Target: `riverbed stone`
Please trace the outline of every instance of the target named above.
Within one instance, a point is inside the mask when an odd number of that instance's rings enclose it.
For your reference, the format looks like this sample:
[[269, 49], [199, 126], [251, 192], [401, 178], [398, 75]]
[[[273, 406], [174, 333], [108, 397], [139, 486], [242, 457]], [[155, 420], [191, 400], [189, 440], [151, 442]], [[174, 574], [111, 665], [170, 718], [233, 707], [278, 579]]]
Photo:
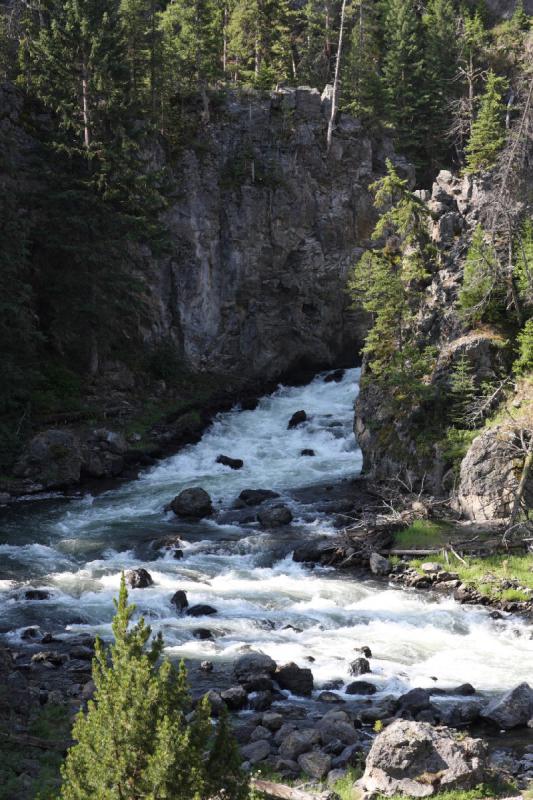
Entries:
[[300, 410], [295, 412], [290, 419], [287, 427], [290, 430], [300, 426], [305, 422], [306, 422], [308, 418], [307, 414], [305, 410]]
[[82, 462], [82, 451], [80, 442], [77, 436], [70, 431], [59, 429], [50, 429], [40, 433], [33, 437], [17, 462], [14, 468], [15, 476], [28, 479], [41, 485], [44, 489], [60, 488], [76, 484], [80, 478]]
[[170, 602], [174, 605], [179, 612], [181, 612], [186, 609], [189, 605], [186, 592], [183, 590], [177, 590], [172, 597]]
[[256, 741], [266, 739], [264, 740], [269, 740], [272, 736], [272, 732], [268, 729], [261, 725], [260, 725], [255, 728], [250, 737], [251, 741]]
[[170, 508], [177, 516], [195, 518], [201, 518], [209, 516], [213, 513], [213, 508], [211, 499], [208, 493], [202, 487], [195, 487], [186, 489], [179, 493], [170, 503]]
[[216, 608], [207, 604], [197, 604], [187, 608], [185, 612], [187, 616], [196, 617], [213, 615], [218, 613]]
[[237, 459], [221, 454], [216, 458], [216, 463], [226, 466], [234, 470], [238, 470], [242, 468], [245, 462], [241, 459]]
[[331, 757], [319, 751], [313, 751], [299, 756], [298, 763], [305, 774], [314, 779], [319, 781], [323, 779], [331, 769]]
[[374, 695], [377, 691], [375, 685], [369, 682], [365, 681], [355, 681], [348, 684], [345, 688], [345, 693], [352, 695]]
[[350, 674], [354, 676], [358, 676], [370, 673], [371, 671], [370, 664], [367, 658], [363, 657], [360, 657], [351, 662], [350, 667]]
[[241, 747], [241, 754], [246, 761], [253, 765], [267, 758], [271, 752], [271, 747], [268, 741], [264, 739], [262, 739]]
[[270, 499], [277, 499], [280, 495], [276, 492], [271, 490], [257, 489], [244, 489], [239, 496], [239, 500], [248, 506], [257, 506]]
[[482, 714], [485, 719], [503, 729], [509, 729], [527, 726], [528, 722], [533, 718], [533, 691], [528, 683], [523, 682], [506, 693], [502, 696], [493, 700], [485, 709]]
[[388, 559], [376, 552], [372, 552], [370, 555], [369, 562], [371, 572], [376, 575], [388, 575], [392, 569], [392, 565], [389, 559]]
[[293, 515], [290, 509], [284, 504], [279, 504], [265, 508], [258, 512], [257, 518], [262, 527], [268, 529], [280, 527], [290, 524], [293, 518]]
[[276, 712], [270, 711], [264, 713], [262, 717], [262, 725], [274, 732], [279, 730], [283, 724], [283, 715]]
[[291, 760], [297, 760], [300, 755], [311, 750], [316, 745], [320, 743], [321, 739], [319, 730], [313, 729], [305, 729], [300, 731], [296, 730], [289, 734], [280, 744], [279, 753], [281, 757]]
[[48, 590], [38, 589], [29, 589], [24, 592], [24, 596], [26, 600], [35, 601], [39, 601], [46, 600], [50, 598], [50, 593]]
[[238, 682], [241, 683], [248, 681], [252, 677], [259, 674], [272, 675], [275, 673], [277, 666], [275, 661], [269, 656], [265, 654], [257, 652], [253, 652], [242, 655], [238, 658], [233, 665], [233, 672]]
[[317, 726], [320, 733], [322, 744], [326, 745], [332, 741], [337, 740], [343, 743], [343, 745], [352, 745], [359, 741], [359, 736], [354, 727], [350, 722], [341, 719], [329, 718], [326, 717], [319, 722]]
[[488, 762], [486, 745], [480, 740], [466, 737], [459, 741], [452, 731], [446, 728], [434, 728], [431, 724], [397, 719], [375, 739], [367, 758], [365, 772], [359, 784], [365, 792], [388, 795], [404, 794], [413, 797], [427, 797], [441, 791], [460, 789], [472, 789], [487, 778]]
[[335, 692], [327, 690], [320, 692], [317, 699], [321, 702], [332, 704], [344, 704], [346, 701], [337, 694]]
[[256, 691], [249, 695], [248, 704], [250, 708], [256, 711], [266, 711], [271, 707], [274, 697], [272, 691], [268, 690], [263, 690], [261, 691]]
[[403, 695], [398, 699], [399, 707], [398, 714], [401, 716], [411, 716], [413, 717], [421, 712], [431, 708], [431, 694], [429, 690], [421, 688], [414, 688]]
[[126, 582], [134, 589], [140, 589], [149, 587], [154, 584], [153, 578], [147, 570], [143, 568], [135, 568], [137, 569], [128, 570], [125, 574]]
[[275, 680], [282, 689], [285, 689], [296, 695], [305, 696], [310, 696], [313, 690], [314, 683], [312, 671], [308, 668], [302, 668], [293, 662], [291, 662], [278, 668], [274, 676]]
[[232, 687], [222, 692], [221, 697], [230, 710], [240, 710], [246, 705], [247, 699], [247, 692], [240, 686]]

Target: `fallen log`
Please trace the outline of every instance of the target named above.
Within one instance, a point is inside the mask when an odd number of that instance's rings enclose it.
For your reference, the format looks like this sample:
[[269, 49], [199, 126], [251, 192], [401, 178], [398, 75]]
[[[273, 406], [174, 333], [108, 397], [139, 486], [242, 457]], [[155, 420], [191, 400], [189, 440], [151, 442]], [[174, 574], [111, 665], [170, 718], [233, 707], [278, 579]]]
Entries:
[[328, 800], [332, 796], [330, 792], [321, 793], [319, 794], [311, 793], [289, 786], [268, 781], [256, 779], [252, 779], [251, 784], [254, 789], [265, 798], [272, 798], [275, 800]]

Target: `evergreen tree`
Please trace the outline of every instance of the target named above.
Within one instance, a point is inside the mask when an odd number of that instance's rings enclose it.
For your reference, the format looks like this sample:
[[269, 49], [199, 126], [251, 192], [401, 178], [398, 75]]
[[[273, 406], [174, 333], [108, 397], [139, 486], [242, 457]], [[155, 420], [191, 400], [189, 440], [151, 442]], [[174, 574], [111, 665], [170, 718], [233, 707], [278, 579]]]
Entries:
[[159, 83], [159, 73], [161, 68], [160, 37], [158, 26], [158, 0], [121, 0], [120, 7], [120, 14], [124, 33], [125, 45], [125, 52], [129, 73], [132, 97], [138, 110], [144, 112], [148, 111], [154, 119], [155, 116]]
[[93, 665], [94, 699], [89, 701], [87, 713], [79, 712], [72, 734], [77, 743], [69, 750], [63, 769], [61, 800], [180, 800], [203, 800], [215, 796], [225, 800], [247, 800], [246, 782], [234, 757], [235, 748], [226, 718], [222, 718], [213, 740], [207, 702], [203, 701], [197, 706], [192, 722], [185, 720], [191, 706], [184, 665], [176, 671], [167, 660], [160, 663], [163, 646], [162, 637], [154, 637], [149, 645], [151, 631], [142, 618], [134, 626], [129, 625], [135, 608], [128, 604], [125, 580], [123, 575], [113, 626], [114, 641], [109, 654], [98, 639]]
[[425, 80], [427, 96], [427, 118], [426, 159], [434, 170], [441, 167], [447, 151], [446, 132], [449, 126], [449, 114], [451, 102], [456, 92], [455, 78], [457, 57], [457, 30], [458, 24], [452, 0], [429, 0], [424, 18], [425, 40]]
[[533, 309], [533, 219], [526, 219], [523, 224], [522, 229], [516, 238], [514, 246], [515, 260], [515, 276], [517, 280], [520, 296], [523, 303], [528, 309]]
[[295, 75], [291, 42], [291, 24], [292, 14], [288, 0], [236, 0], [228, 24], [228, 68], [235, 76], [246, 84], [271, 89], [279, 82], [291, 81]]
[[518, 337], [519, 353], [518, 358], [515, 362], [514, 367], [515, 372], [520, 375], [533, 375], [533, 318], [529, 318], [526, 322]]
[[502, 101], [503, 94], [506, 88], [506, 81], [498, 76], [491, 70], [488, 74], [485, 90], [480, 102], [480, 109], [478, 115], [473, 124], [470, 138], [466, 148], [466, 172], [471, 174], [489, 169], [495, 164], [497, 157], [505, 142], [505, 126], [504, 105]]
[[474, 379], [474, 372], [473, 367], [469, 359], [463, 354], [456, 365], [454, 367], [451, 378], [451, 391], [453, 400], [452, 411], [452, 421], [460, 428], [469, 428], [469, 413], [476, 395], [476, 389]]
[[463, 281], [459, 296], [459, 307], [465, 316], [472, 322], [480, 321], [486, 314], [494, 310], [497, 304], [498, 292], [498, 280], [499, 268], [497, 256], [492, 245], [486, 241], [486, 234], [480, 224], [475, 229], [465, 263]]
[[374, 379], [387, 389], [396, 400], [402, 402], [419, 400], [425, 393], [424, 378], [431, 371], [433, 354], [430, 350], [419, 346], [414, 329], [414, 322], [423, 294], [427, 260], [431, 255], [428, 232], [428, 212], [426, 207], [408, 188], [407, 181], [401, 179], [389, 160], [387, 175], [370, 187], [375, 195], [375, 205], [382, 213], [373, 233], [376, 244], [385, 240], [385, 244], [365, 253], [356, 267], [351, 286], [354, 296], [373, 317], [373, 325], [366, 338], [364, 350]]
[[471, 12], [467, 7], [463, 5], [459, 19], [457, 71], [457, 83], [461, 88], [459, 96], [453, 103], [452, 123], [449, 132], [459, 156], [462, 160], [464, 146], [470, 135], [475, 115], [475, 105], [477, 92], [485, 67], [488, 37], [482, 16], [478, 10]]
[[357, 0], [352, 9], [353, 19], [350, 30], [346, 56], [342, 74], [342, 108], [352, 115], [368, 117], [375, 122], [383, 117], [383, 88], [380, 76], [380, 66], [382, 43], [380, 25], [381, 21], [380, 6], [370, 0]]
[[416, 0], [385, 0], [384, 29], [384, 39], [385, 53], [383, 62], [382, 79], [383, 91], [385, 98], [385, 114], [387, 119], [395, 128], [397, 132], [399, 149], [420, 165], [427, 125], [425, 117], [427, 105], [424, 76], [425, 65], [424, 42], [424, 31]]
[[315, 86], [321, 90], [332, 81], [338, 32], [337, 27], [337, 10], [335, 0], [306, 0], [302, 13], [303, 23], [303, 30], [298, 71], [299, 80], [308, 85]]

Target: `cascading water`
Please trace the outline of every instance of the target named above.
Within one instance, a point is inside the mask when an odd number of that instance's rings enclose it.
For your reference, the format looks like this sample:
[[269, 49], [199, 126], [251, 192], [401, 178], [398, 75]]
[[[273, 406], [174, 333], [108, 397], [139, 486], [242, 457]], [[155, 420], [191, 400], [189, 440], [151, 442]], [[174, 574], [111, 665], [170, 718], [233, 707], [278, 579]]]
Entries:
[[[330, 519], [320, 509], [331, 485], [357, 477], [362, 461], [352, 432], [353, 402], [357, 392], [358, 370], [348, 370], [340, 383], [325, 382], [322, 375], [303, 388], [281, 388], [252, 411], [235, 410], [218, 416], [201, 441], [145, 472], [139, 479], [95, 498], [89, 495], [74, 500], [54, 499], [11, 506], [0, 522], [0, 625], [9, 642], [18, 642], [25, 625], [67, 634], [84, 630], [107, 636], [121, 570], [144, 565], [155, 579], [152, 587], [131, 591], [134, 602], [156, 630], [163, 631], [170, 655], [227, 663], [246, 648], [261, 649], [279, 662], [293, 660], [303, 666], [311, 659], [316, 686], [337, 678], [347, 682], [356, 647], [371, 646], [373, 674], [365, 677], [381, 691], [399, 693], [413, 686], [452, 686], [469, 680], [479, 689], [500, 691], [525, 679], [533, 683], [533, 642], [530, 625], [514, 617], [494, 621], [483, 608], [463, 608], [453, 601], [390, 588], [376, 582], [355, 580], [324, 568], [310, 569], [291, 560], [291, 551], [303, 538], [333, 533]], [[275, 489], [292, 508], [295, 520], [290, 530], [262, 532], [256, 522], [240, 520], [228, 510], [243, 488]], [[213, 519], [187, 524], [162, 509], [180, 490], [198, 485], [210, 492], [218, 512]], [[198, 619], [179, 615], [169, 601], [176, 589], [185, 589], [191, 604], [208, 603], [217, 608], [217, 615]], [[184, 559], [176, 561], [171, 552], [153, 545], [169, 534], [183, 537]], [[22, 585], [51, 588], [50, 599], [37, 601], [21, 600]], [[215, 462], [220, 453], [245, 460], [243, 469], [236, 471]], [[309, 421], [288, 432], [287, 422], [298, 409], [306, 409]], [[211, 629], [213, 640], [197, 640], [192, 633], [199, 627]], [[314, 457], [300, 455], [303, 449], [313, 449]], [[307, 486], [317, 487], [304, 493], [295, 490]]]

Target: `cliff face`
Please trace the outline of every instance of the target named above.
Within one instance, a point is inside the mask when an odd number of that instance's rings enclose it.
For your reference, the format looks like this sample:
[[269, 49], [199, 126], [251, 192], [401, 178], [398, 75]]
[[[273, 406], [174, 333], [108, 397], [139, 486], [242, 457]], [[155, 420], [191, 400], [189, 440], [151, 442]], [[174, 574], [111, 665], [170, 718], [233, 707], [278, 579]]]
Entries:
[[172, 168], [177, 191], [169, 206], [167, 220], [177, 256], [159, 265], [154, 297], [159, 311], [151, 336], [171, 335], [178, 344], [188, 364], [195, 370], [245, 374], [270, 379], [300, 367], [317, 368], [345, 362], [354, 363], [367, 324], [363, 315], [350, 312], [344, 291], [348, 272], [375, 222], [369, 185], [384, 168], [384, 158], [391, 155], [389, 144], [372, 140], [357, 120], [341, 114], [330, 154], [325, 150], [328, 104], [315, 89], [294, 89], [263, 96], [228, 95], [212, 114], [210, 123], [199, 128], [195, 141], [184, 151]]

